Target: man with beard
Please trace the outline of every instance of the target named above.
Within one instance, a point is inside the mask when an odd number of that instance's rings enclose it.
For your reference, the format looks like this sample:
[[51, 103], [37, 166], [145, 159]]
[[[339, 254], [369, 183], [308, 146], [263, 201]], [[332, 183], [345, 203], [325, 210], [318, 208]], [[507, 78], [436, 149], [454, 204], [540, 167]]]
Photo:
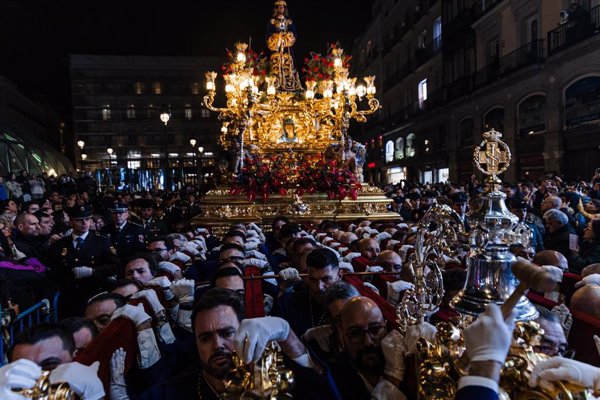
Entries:
[[386, 323], [380, 309], [371, 299], [364, 297], [357, 297], [346, 302], [341, 311], [339, 325], [341, 343], [344, 351], [330, 361], [328, 370], [343, 400], [358, 400], [375, 398], [390, 399], [406, 399], [399, 387], [404, 377], [405, 368], [403, 355], [406, 350], [404, 340], [399, 332], [393, 331], [386, 335]]
[[323, 306], [322, 300], [324, 291], [341, 279], [338, 259], [332, 250], [324, 248], [320, 248], [311, 251], [306, 257], [306, 262], [308, 270], [308, 278], [307, 283], [308, 289], [286, 294], [278, 298], [278, 309], [275, 313], [290, 323], [291, 327], [297, 335], [302, 336], [308, 329], [325, 324], [329, 323], [329, 319], [327, 313]]
[[[175, 377], [155, 386], [142, 395], [143, 400], [190, 399], [217, 400], [225, 391], [224, 377], [235, 367], [232, 355], [234, 350], [244, 363], [256, 362], [261, 356], [266, 344], [271, 341], [277, 341], [285, 355], [298, 365], [308, 367], [312, 365], [304, 346], [285, 321], [280, 318], [268, 317], [247, 319], [242, 321], [242, 307], [239, 297], [232, 290], [215, 288], [204, 294], [195, 305], [192, 317], [195, 340], [200, 362], [199, 366], [195, 365]], [[303, 367], [304, 372], [311, 371]]]

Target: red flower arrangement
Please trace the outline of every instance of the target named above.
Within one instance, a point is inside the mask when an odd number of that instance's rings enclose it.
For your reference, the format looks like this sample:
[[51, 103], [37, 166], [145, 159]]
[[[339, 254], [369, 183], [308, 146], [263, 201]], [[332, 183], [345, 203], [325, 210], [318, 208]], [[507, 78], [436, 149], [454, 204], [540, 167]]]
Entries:
[[312, 194], [317, 193], [326, 193], [329, 200], [332, 199], [342, 200], [349, 196], [352, 200], [356, 200], [361, 186], [355, 174], [349, 170], [343, 162], [339, 161], [325, 161], [320, 158], [315, 159], [307, 158], [297, 167], [298, 181], [297, 180], [298, 187], [296, 192], [300, 197], [306, 193]]
[[[269, 65], [268, 60], [263, 51], [259, 53], [256, 52], [249, 47], [245, 52], [246, 60], [245, 67], [253, 70], [252, 75], [265, 77], [269, 72]], [[221, 69], [224, 75], [228, 75], [235, 72], [234, 69], [234, 65], [236, 62], [236, 54], [232, 53], [229, 49], [226, 50], [227, 60], [222, 66]]]
[[[310, 56], [304, 59], [305, 65], [302, 69], [303, 72], [307, 81], [317, 81], [333, 79], [334, 71], [334, 57], [331, 51], [340, 47], [339, 43], [336, 43], [328, 45], [328, 54], [324, 56], [319, 53], [310, 52]], [[349, 62], [351, 57], [342, 53], [342, 66], [349, 69]]]
[[258, 156], [251, 158], [246, 158], [244, 166], [233, 183], [230, 192], [233, 196], [241, 193], [245, 193], [247, 200], [253, 202], [258, 198], [265, 202], [271, 193], [278, 193], [282, 196], [287, 195], [287, 188], [290, 184], [289, 179], [290, 171], [281, 156], [275, 156], [262, 158]]

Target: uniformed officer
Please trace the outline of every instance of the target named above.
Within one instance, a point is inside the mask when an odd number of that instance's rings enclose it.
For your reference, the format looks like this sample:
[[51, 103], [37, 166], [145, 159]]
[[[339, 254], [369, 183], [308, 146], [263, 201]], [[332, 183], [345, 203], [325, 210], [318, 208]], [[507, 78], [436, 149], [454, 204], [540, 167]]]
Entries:
[[55, 242], [50, 251], [51, 264], [58, 274], [60, 295], [59, 302], [59, 311], [62, 316], [81, 315], [87, 300], [104, 289], [108, 279], [121, 273], [121, 264], [117, 256], [115, 248], [111, 246], [110, 241], [96, 232], [90, 232], [92, 210], [90, 206], [76, 206], [66, 210], [70, 220], [69, 222], [73, 230], [71, 235], [62, 238]]
[[469, 224], [468, 219], [466, 212], [467, 212], [468, 200], [468, 196], [465, 192], [459, 191], [455, 191], [448, 196], [451, 202], [451, 205], [453, 209], [460, 217], [464, 224], [465, 232], [469, 232], [471, 228]]
[[166, 225], [161, 219], [157, 219], [154, 215], [156, 206], [154, 202], [150, 199], [143, 199], [139, 201], [141, 220], [143, 228], [144, 235], [147, 243], [159, 237], [163, 236], [167, 234], [167, 230]]
[[114, 202], [110, 209], [114, 219], [114, 223], [105, 227], [101, 233], [110, 239], [111, 244], [115, 247], [117, 254], [122, 261], [125, 261], [137, 252], [142, 252], [146, 250], [146, 246], [143, 229], [141, 225], [128, 221], [129, 215], [127, 204], [119, 202]]

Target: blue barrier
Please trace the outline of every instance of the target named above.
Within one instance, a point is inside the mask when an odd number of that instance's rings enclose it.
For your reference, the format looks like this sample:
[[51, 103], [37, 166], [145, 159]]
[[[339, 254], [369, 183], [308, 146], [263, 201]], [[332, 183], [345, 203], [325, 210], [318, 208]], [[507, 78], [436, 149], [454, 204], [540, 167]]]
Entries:
[[[7, 350], [13, 346], [15, 335], [28, 328], [34, 325], [45, 322], [57, 321], [57, 312], [58, 292], [53, 297], [51, 306], [49, 299], [44, 299], [20, 313], [16, 318], [5, 326], [2, 320], [0, 344], [0, 367], [8, 362]], [[0, 315], [3, 315], [1, 308]]]

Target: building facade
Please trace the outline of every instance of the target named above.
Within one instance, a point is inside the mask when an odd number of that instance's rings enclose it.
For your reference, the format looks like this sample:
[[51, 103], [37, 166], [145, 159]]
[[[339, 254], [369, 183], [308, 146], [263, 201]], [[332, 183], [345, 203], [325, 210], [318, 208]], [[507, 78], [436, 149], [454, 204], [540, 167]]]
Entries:
[[483, 131], [493, 128], [501, 132], [512, 151], [513, 161], [505, 176], [505, 180], [534, 179], [547, 172], [563, 174], [570, 179], [589, 179], [600, 162], [600, 9], [595, 0], [572, 1], [482, 0], [378, 0], [373, 4], [373, 23], [356, 42], [354, 59], [359, 60], [356, 75], [374, 73], [379, 76], [378, 92], [384, 108], [356, 135], [370, 147], [366, 181], [381, 184], [404, 180], [418, 182], [467, 181], [473, 173], [473, 145], [479, 143]]
[[[200, 171], [204, 174], [210, 173], [218, 147], [219, 125], [215, 115], [201, 106], [204, 93], [204, 72], [218, 69], [223, 61], [219, 58], [122, 56], [72, 55], [70, 59], [70, 70], [72, 89], [73, 125], [75, 140], [81, 145], [77, 149], [80, 167], [89, 170], [94, 170], [103, 185], [129, 185], [136, 189], [198, 183]], [[166, 124], [160, 116], [164, 113], [170, 114]], [[194, 146], [189, 142], [195, 140]]]
[[43, 105], [32, 100], [20, 91], [18, 87], [6, 78], [0, 75], [0, 175], [5, 176], [10, 172], [18, 172], [23, 170], [38, 174], [45, 172], [51, 175], [57, 175], [73, 172], [73, 167], [67, 158], [53, 144], [58, 145], [55, 135], [62, 137], [64, 125], [56, 116], [56, 114]]

